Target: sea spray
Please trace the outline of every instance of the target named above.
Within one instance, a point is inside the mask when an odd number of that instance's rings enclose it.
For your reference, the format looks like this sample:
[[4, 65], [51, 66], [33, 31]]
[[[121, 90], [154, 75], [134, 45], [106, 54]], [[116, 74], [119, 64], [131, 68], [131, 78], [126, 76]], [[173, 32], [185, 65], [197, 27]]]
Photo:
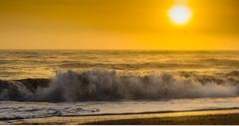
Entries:
[[17, 92], [24, 92], [16, 98], [8, 96], [12, 96], [10, 92], [6, 93], [6, 90], [10, 90], [10, 87], [0, 92], [1, 100], [14, 100], [39, 101], [60, 102], [64, 101], [68, 102], [81, 101], [103, 101], [126, 100], [163, 100], [167, 99], [190, 98], [219, 97], [231, 97], [239, 95], [239, 87], [233, 82], [226, 80], [221, 81], [213, 80], [209, 80], [206, 77], [203, 81], [197, 77], [192, 76], [186, 77], [171, 73], [150, 74], [144, 75], [138, 75], [124, 74], [122, 75], [113, 70], [101, 70], [98, 69], [81, 72], [76, 72], [70, 71], [57, 73], [57, 74], [49, 83], [47, 87], [38, 87], [36, 91], [32, 91], [27, 88], [23, 90], [19, 88], [16, 88]]
[[192, 78], [186, 78], [166, 73], [156, 74], [151, 74], [143, 76], [135, 75], [118, 75], [116, 71], [97, 70], [93, 70], [79, 73], [71, 71], [64, 73], [59, 73], [52, 81], [49, 87], [39, 92], [40, 96], [44, 96], [43, 99], [57, 100], [70, 101], [86, 101], [109, 100], [132, 99], [158, 100], [163, 99], [186, 98], [216, 97], [223, 97], [238, 96], [238, 86], [226, 83], [224, 84], [219, 84], [215, 82], [210, 82], [202, 83], [199, 81]]

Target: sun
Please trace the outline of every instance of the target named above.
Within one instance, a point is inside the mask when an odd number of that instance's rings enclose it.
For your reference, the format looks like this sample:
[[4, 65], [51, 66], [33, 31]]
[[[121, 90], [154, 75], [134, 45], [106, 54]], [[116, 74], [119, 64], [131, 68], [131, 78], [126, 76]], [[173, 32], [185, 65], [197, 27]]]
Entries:
[[173, 23], [174, 22], [175, 24], [182, 25], [187, 24], [190, 20], [192, 16], [192, 12], [190, 8], [189, 7], [180, 5], [179, 7], [179, 5], [177, 6], [172, 7], [169, 11], [169, 16]]

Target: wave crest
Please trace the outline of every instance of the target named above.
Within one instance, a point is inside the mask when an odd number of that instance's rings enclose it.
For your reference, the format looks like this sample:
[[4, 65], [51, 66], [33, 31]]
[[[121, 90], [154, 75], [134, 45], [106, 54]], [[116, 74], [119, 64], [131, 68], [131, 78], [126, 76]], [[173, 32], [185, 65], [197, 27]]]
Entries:
[[120, 75], [113, 71], [98, 70], [94, 70], [80, 73], [69, 71], [65, 73], [59, 73], [53, 80], [49, 88], [45, 89], [44, 92], [40, 91], [40, 96], [44, 96], [43, 99], [47, 98], [51, 100], [75, 101], [96, 100], [108, 100], [131, 99], [159, 99], [188, 98], [214, 97], [223, 97], [238, 96], [238, 87], [237, 85], [225, 83], [226, 84], [220, 84], [216, 82], [204, 82], [191, 78], [185, 78], [183, 77], [165, 73], [159, 74], [161, 75], [154, 74], [142, 76], [132, 75]]
[[[62, 73], [58, 73], [51, 81], [36, 81], [39, 83], [37, 85], [41, 85], [40, 83], [44, 83], [44, 86], [38, 86], [35, 90], [31, 90], [23, 84], [26, 82], [20, 82], [18, 81], [14, 83], [12, 82], [6, 85], [13, 85], [15, 91], [10, 92], [12, 89], [12, 87], [4, 88], [0, 91], [0, 100], [22, 100], [57, 101], [94, 101], [103, 100], [107, 101], [112, 100], [130, 99], [139, 100], [161, 100], [166, 99], [189, 98], [218, 97], [227, 97], [238, 96], [239, 92], [239, 87], [233, 82], [215, 79], [205, 78], [204, 81], [201, 77], [187, 76], [183, 76], [175, 74], [164, 73], [158, 74], [150, 74], [142, 76], [138, 75], [128, 75], [130, 74], [121, 75], [115, 71], [99, 70], [93, 70], [89, 71], [81, 72], [76, 72], [70, 71]], [[20, 95], [13, 97], [14, 92], [20, 92]], [[4, 93], [3, 89], [8, 90], [8, 92]], [[0, 86], [2, 85], [0, 82]], [[31, 82], [34, 83], [35, 81]]]

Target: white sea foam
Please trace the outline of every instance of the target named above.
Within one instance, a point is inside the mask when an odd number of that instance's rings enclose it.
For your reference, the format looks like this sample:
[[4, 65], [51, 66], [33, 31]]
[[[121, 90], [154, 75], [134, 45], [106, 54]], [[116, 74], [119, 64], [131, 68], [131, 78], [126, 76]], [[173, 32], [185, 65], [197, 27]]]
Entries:
[[70, 103], [72, 102], [64, 103], [60, 103], [38, 102], [24, 102], [4, 101], [0, 101], [0, 120], [7, 120], [6, 123], [11, 123], [10, 119], [14, 120], [15, 119], [32, 118], [47, 117], [52, 116], [83, 115], [112, 114], [135, 113], [150, 112], [154, 112], [177, 111], [197, 110], [210, 109], [221, 109], [238, 108], [239, 97], [234, 97], [232, 98], [212, 98], [190, 99], [181, 99], [158, 101], [126, 101], [104, 102], [78, 102]]
[[158, 75], [156, 74], [152, 74], [143, 76], [131, 75], [120, 75], [113, 71], [98, 70], [89, 71], [80, 73], [70, 71], [63, 73], [59, 73], [52, 81], [49, 87], [45, 89], [41, 89], [37, 92], [40, 99], [57, 100], [67, 101], [102, 100], [108, 100], [131, 99], [146, 99], [150, 100], [154, 99], [159, 100], [164, 99], [187, 98], [217, 97], [230, 97], [238, 95], [238, 86], [234, 84], [226, 83], [220, 84], [216, 82], [207, 82], [203, 83], [199, 81], [192, 78], [186, 78], [178, 76], [171, 74], [163, 73]]
[[[49, 81], [30, 80], [26, 81], [5, 81], [1, 82], [0, 99], [3, 100], [12, 100], [35, 101], [45, 101], [60, 102], [64, 101], [68, 102], [79, 101], [102, 101], [129, 100], [163, 100], [168, 99], [191, 98], [220, 97], [233, 97], [239, 95], [239, 87], [236, 81], [227, 80], [225, 79], [220, 81], [220, 77], [215, 76], [214, 78], [210, 78], [206, 76], [191, 75], [187, 77], [177, 74], [167, 73], [140, 75], [124, 74], [120, 74], [113, 70], [101, 70], [97, 69], [83, 72], [75, 72], [71, 71], [58, 73], [56, 76]], [[40, 86], [47, 82], [48, 82], [47, 86]], [[233, 76], [229, 74], [222, 77], [228, 76]], [[38, 81], [37, 85], [35, 83]]]

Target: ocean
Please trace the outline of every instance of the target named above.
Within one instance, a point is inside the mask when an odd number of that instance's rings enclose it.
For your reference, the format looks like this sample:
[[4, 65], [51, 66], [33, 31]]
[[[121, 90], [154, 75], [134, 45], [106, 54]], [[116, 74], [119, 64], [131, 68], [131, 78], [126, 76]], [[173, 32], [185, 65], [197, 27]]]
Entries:
[[108, 50], [103, 51], [99, 50], [0, 50], [0, 120], [6, 120], [55, 116], [78, 115], [106, 114], [151, 112], [196, 110], [207, 109], [230, 108], [237, 108], [239, 99], [239, 51], [145, 51], [123, 50]]

